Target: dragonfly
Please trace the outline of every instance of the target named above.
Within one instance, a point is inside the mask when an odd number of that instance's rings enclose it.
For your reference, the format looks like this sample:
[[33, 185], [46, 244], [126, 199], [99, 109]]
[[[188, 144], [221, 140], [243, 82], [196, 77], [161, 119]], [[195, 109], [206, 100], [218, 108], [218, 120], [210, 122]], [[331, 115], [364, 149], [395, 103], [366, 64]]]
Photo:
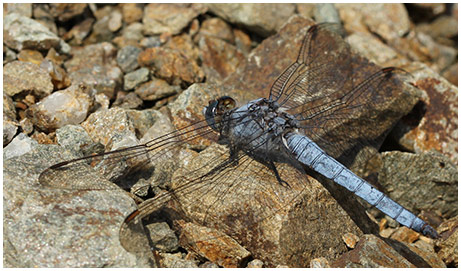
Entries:
[[[172, 202], [178, 203], [181, 214], [208, 227], [217, 228], [246, 243], [255, 243], [256, 237], [245, 234], [252, 225], [264, 225], [271, 228], [270, 219], [282, 214], [302, 198], [315, 184], [306, 176], [310, 172], [320, 175], [343, 187], [404, 226], [431, 238], [439, 238], [438, 232], [426, 222], [387, 196], [348, 168], [351, 160], [362, 162], [368, 160], [372, 154], [366, 147], [375, 146], [378, 141], [367, 137], [360, 127], [364, 125], [372, 128], [379, 117], [373, 115], [373, 107], [388, 102], [380, 92], [401, 87], [402, 83], [397, 74], [405, 71], [392, 67], [382, 68], [372, 65], [364, 80], [352, 80], [358, 69], [353, 62], [349, 45], [334, 31], [336, 24], [315, 24], [306, 29], [296, 60], [284, 70], [273, 83], [266, 98], [260, 98], [239, 104], [231, 97], [226, 95], [210, 100], [203, 110], [203, 119], [179, 129], [175, 129], [145, 143], [130, 147], [66, 161], [53, 165], [42, 173], [39, 180], [42, 185], [50, 187], [69, 187], [73, 189], [115, 189], [111, 182], [85, 183], [86, 176], [94, 168], [100, 168], [104, 173], [128, 168], [130, 173], [135, 169], [150, 167], [158, 178], [171, 179], [168, 184], [151, 198], [146, 200], [139, 199], [138, 209], [127, 217], [120, 230], [120, 242], [129, 251], [138, 251], [143, 239], [142, 220]], [[179, 165], [177, 161], [186, 147], [193, 158]], [[190, 150], [204, 141], [213, 142], [210, 146], [192, 154]], [[245, 220], [238, 220], [237, 216], [244, 216]], [[366, 111], [372, 115], [362, 115]], [[170, 172], [164, 168], [174, 168]]]

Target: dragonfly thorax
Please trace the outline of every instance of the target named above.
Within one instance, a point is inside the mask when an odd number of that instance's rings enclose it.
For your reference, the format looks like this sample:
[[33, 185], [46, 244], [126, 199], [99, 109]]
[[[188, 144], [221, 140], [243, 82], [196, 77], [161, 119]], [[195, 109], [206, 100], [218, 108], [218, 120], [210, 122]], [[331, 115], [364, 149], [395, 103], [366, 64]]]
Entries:
[[[284, 134], [295, 132], [298, 126], [297, 120], [291, 115], [283, 111], [276, 102], [266, 99], [261, 98], [252, 101], [240, 107], [225, 111], [220, 115], [214, 115], [213, 121], [208, 121], [209, 125], [211, 126], [220, 133], [219, 143], [228, 145], [232, 151], [243, 151], [252, 157], [258, 160], [268, 160], [284, 162], [288, 162], [289, 158], [285, 148], [284, 139]], [[211, 106], [217, 106], [224, 101], [218, 100], [210, 105], [205, 111], [212, 112]], [[217, 114], [220, 110], [215, 110]]]

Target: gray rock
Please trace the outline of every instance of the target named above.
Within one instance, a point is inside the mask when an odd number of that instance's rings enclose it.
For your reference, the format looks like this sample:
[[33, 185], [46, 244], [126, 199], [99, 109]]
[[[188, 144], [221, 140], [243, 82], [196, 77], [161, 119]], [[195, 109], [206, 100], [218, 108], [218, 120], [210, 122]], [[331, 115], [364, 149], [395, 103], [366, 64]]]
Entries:
[[146, 225], [146, 229], [149, 231], [149, 235], [152, 242], [156, 249], [158, 249], [163, 252], [175, 252], [178, 248], [178, 240], [173, 230], [172, 231], [166, 222], [159, 223], [153, 223]]
[[[126, 215], [132, 211], [134, 207], [132, 200], [121, 190], [101, 191], [76, 191], [50, 188], [39, 185], [37, 181], [40, 173], [47, 167], [54, 163], [70, 158], [69, 154], [59, 147], [52, 145], [40, 145], [23, 136], [25, 142], [29, 142], [27, 150], [21, 147], [22, 155], [5, 155], [3, 187], [4, 191], [4, 238], [10, 245], [6, 246], [9, 264], [15, 267], [101, 267], [106, 266], [115, 267], [119, 266], [145, 267], [150, 266], [147, 260], [137, 259], [133, 255], [126, 252], [120, 245], [118, 238], [119, 228]], [[98, 174], [87, 175], [89, 183], [98, 181]]]
[[138, 63], [137, 58], [139, 54], [142, 50], [140, 48], [133, 46], [126, 46], [124, 47], [118, 51], [117, 56], [117, 63], [119, 66], [125, 73], [133, 71], [139, 67]]
[[56, 91], [39, 102], [31, 106], [26, 112], [27, 117], [31, 120], [34, 125], [45, 131], [51, 131], [69, 124], [79, 124], [85, 120], [93, 103], [92, 90], [83, 84], [81, 85], [73, 85], [66, 90]]
[[457, 214], [458, 196], [458, 176], [456, 167], [447, 158], [442, 155], [434, 153], [414, 154], [394, 151], [382, 153], [383, 165], [379, 175], [379, 183], [384, 187], [385, 191], [389, 191], [389, 196], [413, 212], [417, 212], [421, 210], [440, 212], [446, 218], [450, 218]]
[[144, 25], [144, 35], [154, 35], [166, 32], [170, 33], [173, 35], [177, 34], [185, 27], [196, 17], [200, 14], [206, 12], [206, 8], [200, 4], [156, 4], [150, 3], [144, 9], [144, 15], [142, 20]]
[[63, 45], [63, 41], [57, 36], [40, 23], [34, 20], [16, 13], [12, 13], [5, 16], [3, 21], [4, 25], [4, 41], [7, 46], [18, 51], [24, 49], [47, 50], [51, 48], [60, 49]]
[[214, 3], [212, 4], [206, 4], [210, 12], [214, 13], [228, 22], [240, 25], [261, 36], [266, 37], [278, 31], [288, 20], [295, 13], [295, 5], [283, 3], [275, 4], [248, 4], [236, 3], [226, 4]]
[[261, 260], [257, 259], [255, 259], [251, 261], [247, 264], [247, 266], [245, 267], [250, 268], [261, 268], [265, 265], [264, 264]]
[[18, 136], [13, 139], [14, 140], [4, 148], [3, 153], [5, 160], [16, 157], [21, 156], [26, 153], [30, 152], [33, 148], [37, 146], [38, 143], [30, 138], [26, 135], [22, 133], [21, 132]]
[[4, 92], [3, 95], [3, 146], [6, 146], [13, 138], [16, 134], [19, 124], [16, 119], [16, 110], [12, 99]]
[[145, 68], [141, 68], [139, 69], [134, 71], [126, 74], [124, 77], [124, 90], [129, 90], [133, 89], [142, 83], [148, 81], [149, 77], [149, 69]]
[[64, 64], [74, 85], [82, 82], [96, 89], [98, 93], [103, 93], [110, 99], [114, 98], [116, 89], [117, 91], [121, 86], [123, 78], [123, 74], [119, 67], [117, 67], [115, 59], [116, 55], [116, 48], [111, 43], [103, 42], [103, 43], [88, 45], [81, 48], [74, 48], [73, 53], [73, 58], [65, 62]]
[[333, 3], [324, 3], [322, 4], [316, 4], [316, 9], [315, 7], [314, 13], [315, 21], [319, 23], [327, 22], [332, 23], [341, 23], [341, 20], [338, 12]]
[[3, 146], [6, 146], [13, 138], [16, 134], [18, 129], [18, 125], [19, 125], [16, 121], [6, 120], [4, 118], [3, 123]]
[[3, 89], [6, 94], [10, 96], [13, 96], [20, 93], [29, 94], [29, 93], [40, 98], [49, 95], [53, 90], [53, 85], [51, 81], [51, 77], [48, 72], [37, 65], [29, 62], [15, 61], [8, 63], [4, 66], [3, 75]]
[[7, 14], [16, 13], [26, 17], [31, 18], [32, 16], [32, 4], [30, 3], [5, 3], [4, 8], [4, 12], [5, 10]]

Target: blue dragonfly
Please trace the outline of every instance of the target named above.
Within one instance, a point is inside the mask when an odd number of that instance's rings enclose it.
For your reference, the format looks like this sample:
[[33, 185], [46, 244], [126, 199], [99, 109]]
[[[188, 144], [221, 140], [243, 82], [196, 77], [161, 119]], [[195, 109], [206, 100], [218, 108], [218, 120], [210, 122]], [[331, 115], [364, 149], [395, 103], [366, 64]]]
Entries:
[[[140, 221], [172, 201], [179, 202], [181, 211], [186, 215], [210, 227], [221, 228], [223, 224], [229, 232], [236, 232], [253, 224], [262, 223], [275, 215], [309, 191], [310, 182], [306, 177], [306, 172], [314, 172], [340, 185], [401, 224], [431, 238], [438, 238], [438, 233], [426, 222], [387, 196], [348, 168], [351, 155], [356, 161], [363, 162], [370, 158], [369, 151], [359, 152], [377, 143], [358, 128], [358, 123], [372, 128], [376, 118], [361, 115], [362, 111], [371, 110], [379, 103], [387, 102], [378, 94], [381, 89], [400, 87], [402, 83], [396, 75], [400, 70], [392, 67], [384, 68], [374, 67], [363, 81], [350, 80], [355, 70], [351, 69], [350, 47], [333, 31], [335, 27], [330, 24], [319, 24], [308, 27], [296, 60], [274, 82], [267, 98], [259, 98], [240, 105], [231, 97], [225, 95], [210, 101], [203, 111], [203, 120], [165, 134], [143, 144], [88, 157], [79, 158], [56, 164], [45, 171], [40, 178], [42, 185], [58, 187], [62, 185], [61, 172], [79, 164], [97, 161], [115, 165], [121, 160], [143, 166], [153, 164], [157, 174], [161, 169], [162, 163], [170, 158], [177, 159], [183, 146], [191, 146], [204, 139], [214, 141], [214, 146], [200, 151], [198, 160], [203, 163], [176, 166], [176, 172], [166, 175], [173, 180], [163, 191], [140, 203], [137, 210], [126, 218], [120, 233], [121, 242], [129, 251], [135, 251], [141, 242]], [[264, 206], [254, 208], [249, 223], [233, 222], [232, 217], [253, 206]], [[111, 189], [111, 184], [92, 184], [91, 189]], [[62, 184], [80, 189], [79, 185]]]

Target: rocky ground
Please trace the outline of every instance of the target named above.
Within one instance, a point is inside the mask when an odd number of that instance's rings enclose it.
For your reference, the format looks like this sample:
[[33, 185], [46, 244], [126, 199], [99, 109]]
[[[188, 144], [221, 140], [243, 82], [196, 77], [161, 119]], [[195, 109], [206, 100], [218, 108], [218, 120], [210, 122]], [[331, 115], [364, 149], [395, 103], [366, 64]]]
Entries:
[[[4, 4], [3, 90], [3, 158], [4, 266], [13, 267], [238, 267], [457, 267], [458, 118], [457, 4], [121, 4], [107, 5], [85, 4]], [[411, 73], [411, 87], [394, 92], [388, 98], [400, 104], [400, 111], [393, 117], [396, 122], [380, 150], [380, 162], [370, 181], [391, 197], [429, 222], [441, 235], [440, 240], [432, 240], [404, 227], [373, 209], [367, 209], [356, 201], [348, 202], [349, 194], [337, 197], [312, 177], [285, 175], [295, 181], [301, 178], [295, 199], [286, 202], [273, 198], [263, 198], [282, 206], [281, 211], [260, 223], [245, 224], [243, 218], [259, 213], [270, 213], [271, 205], [238, 211], [227, 207], [255, 200], [249, 186], [268, 187], [260, 173], [245, 177], [252, 183], [237, 183], [243, 190], [234, 198], [221, 193], [219, 208], [213, 208], [220, 216], [233, 217], [231, 222], [213, 221], [206, 227], [183, 217], [174, 221], [150, 219], [146, 226], [154, 253], [130, 253], [120, 245], [119, 229], [126, 216], [136, 209], [136, 202], [124, 190], [105, 185], [91, 189], [58, 189], [39, 185], [39, 174], [48, 167], [63, 160], [139, 144], [200, 119], [203, 106], [221, 94], [231, 95], [242, 101], [257, 97], [267, 97], [272, 82], [295, 59], [306, 28], [312, 21], [341, 23], [347, 33], [346, 39], [354, 52], [354, 61], [368, 65], [364, 57], [381, 67], [396, 66]], [[188, 174], [173, 173], [179, 167], [199, 168], [207, 165], [207, 156], [222, 151], [219, 146], [213, 145], [200, 153], [185, 147], [166, 165], [172, 168], [154, 181], [148, 178], [123, 189], [138, 188], [136, 194], [143, 199], [159, 193]], [[79, 177], [83, 183], [95, 185], [109, 178], [88, 166]], [[241, 226], [228, 231], [218, 225], [234, 225], [238, 220]], [[195, 144], [202, 146], [211, 145], [208, 137]], [[62, 177], [61, 182], [71, 182], [76, 175]], [[373, 129], [378, 131], [389, 129], [378, 123]], [[195, 198], [203, 196], [197, 188]]]

